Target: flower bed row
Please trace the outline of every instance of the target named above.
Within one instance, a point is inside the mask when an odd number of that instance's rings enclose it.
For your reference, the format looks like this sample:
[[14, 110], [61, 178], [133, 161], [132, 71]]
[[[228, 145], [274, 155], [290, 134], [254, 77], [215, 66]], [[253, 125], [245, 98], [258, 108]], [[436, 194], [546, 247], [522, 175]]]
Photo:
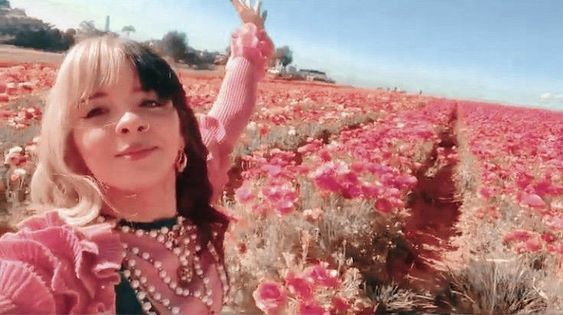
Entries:
[[[426, 162], [439, 139], [439, 135], [449, 122], [456, 106], [446, 103], [434, 103], [421, 109], [390, 114], [386, 118], [345, 131], [332, 137], [329, 145], [318, 139], [311, 139], [294, 152], [275, 149], [256, 151], [245, 157], [244, 183], [236, 192], [236, 201], [226, 201], [237, 220], [229, 234], [228, 242], [235, 245], [227, 248], [233, 283], [239, 295], [233, 298], [237, 308], [256, 312], [256, 307], [269, 314], [277, 313], [281, 308], [296, 313], [312, 308], [320, 313], [336, 311], [356, 313], [376, 304], [377, 296], [371, 296], [357, 285], [391, 282], [400, 278], [388, 266], [393, 265], [392, 260], [405, 258], [399, 255], [410, 253], [410, 248], [401, 231], [402, 223], [409, 214], [405, 207], [409, 192], [418, 183], [413, 173]], [[326, 287], [310, 279], [307, 270], [321, 266], [334, 285]]]

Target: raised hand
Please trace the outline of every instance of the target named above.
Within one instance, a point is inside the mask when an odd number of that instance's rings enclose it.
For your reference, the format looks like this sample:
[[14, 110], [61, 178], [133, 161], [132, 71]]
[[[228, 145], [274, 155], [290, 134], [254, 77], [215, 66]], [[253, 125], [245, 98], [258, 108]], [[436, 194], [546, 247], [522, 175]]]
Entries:
[[253, 7], [250, 2], [253, 0], [230, 0], [240, 17], [243, 24], [248, 23], [252, 23], [257, 26], [258, 29], [263, 29], [264, 25], [267, 15], [267, 10], [261, 11], [261, 0], [257, 0]]

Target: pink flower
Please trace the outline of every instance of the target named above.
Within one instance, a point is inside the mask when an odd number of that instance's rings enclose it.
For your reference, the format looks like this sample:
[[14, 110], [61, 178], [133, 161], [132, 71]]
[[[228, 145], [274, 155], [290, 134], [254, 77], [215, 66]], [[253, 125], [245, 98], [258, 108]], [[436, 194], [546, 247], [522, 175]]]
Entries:
[[244, 204], [250, 201], [255, 197], [251, 190], [246, 186], [242, 185], [244, 186], [239, 187], [235, 192], [236, 197], [239, 202]]
[[343, 313], [347, 311], [348, 310], [350, 306], [347, 300], [343, 298], [338, 296], [334, 296], [331, 301], [331, 311], [334, 312], [339, 313]]
[[394, 208], [393, 207], [393, 206], [389, 200], [385, 198], [380, 198], [376, 201], [375, 206], [376, 210], [377, 210], [382, 213], [386, 214], [391, 213]]
[[315, 302], [311, 302], [307, 303], [300, 303], [299, 308], [299, 315], [323, 315], [328, 314], [328, 312]]
[[519, 241], [525, 241], [532, 237], [532, 236], [531, 232], [524, 230], [516, 230], [506, 234], [504, 237], [504, 241], [506, 242]]
[[538, 239], [534, 238], [532, 239], [530, 239], [525, 242], [525, 248], [527, 252], [535, 252], [539, 251], [542, 247], [542, 245], [540, 241]]
[[313, 289], [310, 282], [305, 279], [301, 277], [296, 277], [291, 271], [286, 277], [285, 282], [288, 289], [290, 293], [297, 297], [298, 299], [306, 301], [310, 300], [313, 296]]
[[292, 185], [288, 183], [282, 184], [274, 184], [269, 186], [262, 189], [262, 193], [268, 198], [268, 200], [272, 205], [275, 212], [280, 216], [288, 214], [294, 210], [295, 204], [299, 198], [298, 194], [295, 189]]
[[309, 267], [305, 269], [304, 273], [308, 278], [312, 280], [314, 284], [327, 287], [337, 287], [339, 283], [338, 275], [338, 271], [333, 269], [327, 269], [328, 265], [327, 263], [322, 263]]
[[541, 197], [536, 194], [532, 194], [524, 192], [520, 194], [520, 199], [522, 204], [533, 208], [540, 208], [545, 207], [545, 203]]
[[558, 214], [560, 215], [550, 216], [544, 219], [545, 220], [545, 224], [555, 231], [563, 231], [563, 214]]
[[286, 305], [287, 301], [287, 296], [285, 290], [283, 286], [277, 282], [271, 281], [262, 281], [253, 293], [253, 297], [255, 301], [257, 307], [264, 312], [269, 315], [277, 314], [281, 314]]

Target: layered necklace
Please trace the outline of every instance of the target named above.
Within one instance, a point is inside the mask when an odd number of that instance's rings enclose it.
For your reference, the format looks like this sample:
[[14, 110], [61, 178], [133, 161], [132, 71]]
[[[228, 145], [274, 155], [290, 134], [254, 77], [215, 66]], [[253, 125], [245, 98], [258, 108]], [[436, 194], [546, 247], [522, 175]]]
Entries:
[[[123, 261], [123, 275], [131, 285], [142, 308], [147, 314], [158, 314], [154, 304], [158, 303], [167, 309], [171, 314], [180, 314], [180, 307], [172, 304], [170, 299], [162, 292], [158, 291], [147, 279], [146, 275], [137, 266], [137, 260], [143, 260], [155, 268], [160, 279], [177, 297], [192, 297], [198, 299], [207, 306], [210, 313], [213, 302], [213, 294], [210, 280], [205, 274], [198, 254], [202, 251], [197, 231], [197, 226], [193, 224], [181, 216], [177, 216], [175, 224], [170, 228], [164, 227], [147, 230], [135, 228], [133, 224], [125, 225], [113, 222], [114, 226], [122, 232], [131, 234], [140, 237], [149, 237], [160, 243], [178, 258], [180, 266], [176, 270], [176, 278], [166, 272], [162, 262], [152, 257], [150, 253], [135, 246], [131, 246], [124, 242], [121, 243], [125, 251]], [[207, 242], [207, 248], [213, 258], [218, 271], [223, 290], [223, 301], [227, 301], [228, 292], [229, 288], [225, 271], [219, 256], [211, 241]], [[203, 288], [192, 290], [188, 288], [194, 277], [198, 277], [203, 284]], [[100, 216], [99, 222], [103, 222], [104, 218]], [[213, 232], [213, 236], [217, 237], [217, 232]], [[172, 279], [178, 278], [177, 282]], [[192, 247], [196, 250], [193, 253]]]

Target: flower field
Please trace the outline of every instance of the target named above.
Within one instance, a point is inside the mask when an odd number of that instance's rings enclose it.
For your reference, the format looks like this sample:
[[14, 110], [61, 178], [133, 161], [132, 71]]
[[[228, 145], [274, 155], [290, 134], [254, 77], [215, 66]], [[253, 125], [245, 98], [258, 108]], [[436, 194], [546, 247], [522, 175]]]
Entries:
[[[238, 314], [368, 314], [392, 312], [517, 313], [563, 313], [563, 112], [558, 112], [438, 98], [381, 89], [372, 90], [307, 82], [281, 81], [266, 78], [259, 86], [257, 108], [232, 155], [232, 165], [220, 208], [234, 218], [225, 240], [226, 260], [232, 288], [228, 308]], [[0, 63], [0, 151], [5, 164], [0, 169], [0, 213], [4, 231], [25, 214], [30, 175], [34, 171], [35, 151], [44, 95], [53, 82], [57, 66], [41, 63], [19, 64]], [[221, 76], [200, 76], [178, 69], [190, 106], [202, 114], [210, 109], [219, 91]]]

